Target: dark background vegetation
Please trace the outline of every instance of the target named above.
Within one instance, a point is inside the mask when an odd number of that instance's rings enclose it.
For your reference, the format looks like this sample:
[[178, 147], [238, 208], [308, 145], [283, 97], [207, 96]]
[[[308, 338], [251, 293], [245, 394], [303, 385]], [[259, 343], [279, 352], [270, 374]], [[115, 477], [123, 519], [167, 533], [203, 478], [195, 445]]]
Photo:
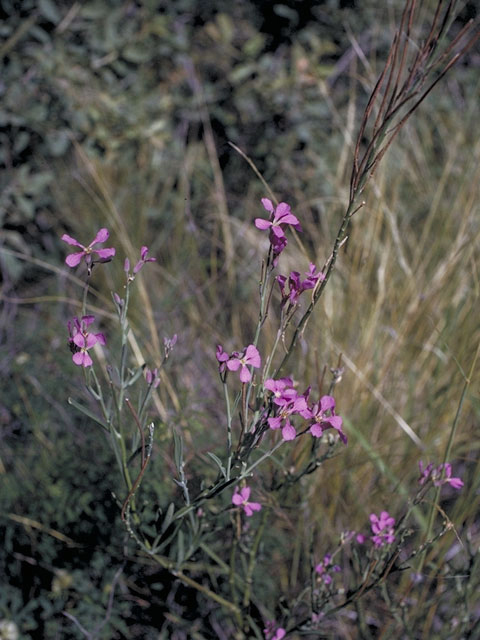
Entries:
[[[169, 475], [171, 423], [184, 428], [194, 483], [205, 450], [214, 446], [223, 417], [213, 358], [216, 341], [236, 349], [249, 342], [257, 313], [255, 297], [259, 258], [264, 247], [252, 225], [264, 188], [229, 141], [246, 151], [280, 199], [290, 202], [306, 230], [301, 241], [318, 266], [327, 256], [346, 199], [352, 140], [364, 105], [389, 47], [402, 2], [353, 1], [223, 2], [216, 0], [54, 2], [50, 0], [0, 1], [0, 265], [1, 269], [0, 370], [0, 618], [16, 621], [22, 638], [81, 638], [80, 631], [61, 612], [71, 612], [89, 631], [104, 618], [114, 574], [123, 565], [108, 623], [99, 633], [100, 638], [190, 637], [197, 625], [205, 637], [218, 637], [223, 623], [205, 610], [203, 628], [198, 621], [197, 595], [171, 583], [127, 542], [112, 491], [123, 491], [109, 449], [97, 429], [65, 403], [68, 396], [82, 394], [80, 378], [68, 352], [65, 322], [79, 311], [80, 286], [66, 274], [64, 231], [87, 243], [101, 226], [110, 228], [119, 259], [96, 276], [96, 308], [107, 332], [112, 328], [109, 290], [118, 288], [124, 254], [134, 260], [142, 243], [159, 259], [135, 301], [132, 322], [149, 365], [158, 361], [162, 337], [178, 332], [179, 342], [159, 391], [160, 421], [154, 461], [145, 487], [145, 520], [154, 527], [155, 512], [176, 494]], [[364, 527], [370, 512], [399, 501], [404, 484], [415, 478], [418, 456], [440, 458], [464, 383], [454, 359], [466, 369], [479, 338], [478, 101], [480, 52], [476, 46], [423, 105], [421, 115], [406, 130], [370, 189], [367, 210], [354, 222], [348, 248], [317, 321], [306, 336], [295, 374], [308, 380], [319, 366], [334, 365], [341, 350], [352, 362], [339, 391], [339, 405], [351, 428], [349, 450], [329, 467], [329, 475], [305, 489], [305, 502], [322, 524], [319, 546], [343, 529]], [[478, 427], [480, 400], [473, 384], [455, 453], [468, 488], [449, 513], [463, 535], [478, 545]], [[449, 590], [439, 582], [453, 538], [431, 560], [432, 581], [423, 595], [423, 605]], [[265, 580], [265, 600], [272, 611], [281, 592], [294, 588], [280, 568], [279, 588]], [[432, 611], [430, 631], [452, 617], [457, 602], [451, 589], [445, 605]], [[419, 452], [398, 426], [400, 414], [421, 437], [427, 451]], [[287, 517], [276, 535], [279, 549], [291, 543], [294, 524]], [[470, 18], [478, 19], [476, 2], [466, 2], [453, 29], [457, 30]], [[372, 606], [370, 624], [373, 633], [387, 624]], [[479, 618], [478, 594], [467, 608], [470, 622]], [[425, 2], [420, 14], [430, 15], [434, 2]], [[299, 251], [290, 257], [292, 269], [303, 256]], [[457, 585], [460, 602], [468, 601], [461, 583]], [[459, 559], [458, 572], [473, 572]]]

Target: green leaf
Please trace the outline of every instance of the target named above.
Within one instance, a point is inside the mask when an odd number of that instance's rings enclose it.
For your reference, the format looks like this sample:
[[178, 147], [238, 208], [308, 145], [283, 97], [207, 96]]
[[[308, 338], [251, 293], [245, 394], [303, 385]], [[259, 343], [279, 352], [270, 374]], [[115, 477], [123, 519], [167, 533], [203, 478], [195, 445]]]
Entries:
[[160, 532], [163, 534], [171, 523], [172, 522], [175, 508], [175, 506], [173, 502], [169, 504], [165, 517], [162, 523]]
[[181, 436], [173, 429], [174, 447], [174, 459], [176, 467], [179, 471], [183, 468], [183, 442]]
[[224, 478], [226, 480], [227, 476], [226, 470], [222, 463], [222, 462], [216, 455], [211, 452], [207, 452], [207, 455], [215, 462], [218, 467]]
[[68, 399], [68, 403], [73, 406], [85, 415], [90, 418], [96, 422], [104, 429], [108, 432], [110, 432], [108, 425], [86, 407], [77, 402], [73, 398], [69, 397]]

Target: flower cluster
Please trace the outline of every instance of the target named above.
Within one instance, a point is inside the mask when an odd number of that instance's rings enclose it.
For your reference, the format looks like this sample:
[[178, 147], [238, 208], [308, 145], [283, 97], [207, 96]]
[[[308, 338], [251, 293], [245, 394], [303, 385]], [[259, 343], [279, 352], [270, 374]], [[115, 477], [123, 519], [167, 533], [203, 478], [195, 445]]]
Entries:
[[377, 548], [382, 547], [395, 541], [394, 529], [395, 519], [389, 515], [388, 511], [382, 511], [379, 518], [375, 513], [370, 514], [370, 520], [372, 532], [374, 534], [371, 538], [372, 541]]
[[293, 386], [293, 380], [287, 377], [276, 380], [272, 379], [267, 379], [264, 385], [266, 389], [272, 392], [273, 396], [273, 404], [276, 405], [276, 415], [267, 419], [269, 427], [274, 430], [278, 429], [282, 429], [282, 436], [284, 440], [293, 440], [296, 436], [296, 432], [295, 427], [291, 424], [290, 419], [291, 415], [299, 414], [306, 417], [305, 413], [308, 409], [307, 400], [305, 395], [299, 395]]
[[103, 345], [107, 344], [103, 333], [92, 333], [88, 331], [88, 327], [94, 322], [95, 318], [91, 315], [85, 315], [79, 320], [76, 316], [72, 322], [67, 323], [69, 334], [69, 344], [70, 348], [73, 353], [73, 361], [76, 365], [86, 367], [91, 366], [93, 362], [88, 352], [94, 345], [98, 343]]
[[246, 486], [239, 491], [237, 487], [232, 497], [232, 504], [238, 507], [242, 507], [245, 514], [248, 517], [252, 516], [254, 512], [262, 510], [262, 504], [255, 502], [250, 502], [249, 499], [251, 491], [250, 487]]
[[241, 370], [239, 376], [242, 383], [250, 382], [252, 376], [248, 367], [260, 368], [261, 364], [261, 358], [257, 348], [252, 344], [245, 348], [243, 352], [234, 351], [231, 355], [224, 351], [222, 345], [217, 345], [216, 356], [219, 366], [220, 373], [225, 373], [226, 369], [233, 371]]
[[301, 225], [296, 217], [291, 212], [290, 206], [286, 203], [282, 202], [275, 208], [270, 199], [266, 198], [262, 198], [261, 202], [265, 210], [270, 213], [269, 221], [261, 218], [255, 218], [255, 226], [259, 229], [264, 230], [269, 229], [270, 233], [269, 237], [274, 257], [273, 263], [275, 267], [279, 255], [287, 245], [287, 239], [285, 233], [285, 227], [291, 226], [298, 231], [302, 231]]
[[[73, 361], [76, 365], [86, 367], [92, 366], [93, 362], [88, 352], [97, 343], [104, 345], [106, 344], [105, 336], [101, 333], [92, 333], [87, 329], [94, 321], [94, 315], [83, 315], [80, 321], [77, 317], [67, 323], [69, 334], [69, 347], [73, 354]], [[78, 266], [83, 258], [90, 272], [94, 262], [94, 253], [98, 256], [100, 262], [108, 262], [114, 257], [116, 252], [115, 248], [94, 248], [98, 245], [107, 241], [109, 237], [109, 230], [102, 227], [89, 245], [85, 246], [69, 235], [63, 234], [61, 239], [69, 245], [80, 247], [81, 251], [68, 255], [65, 261], [70, 268]], [[134, 267], [133, 272], [134, 276], [148, 262], [155, 262], [156, 258], [148, 257], [149, 250], [147, 246], [142, 246], [139, 260]], [[147, 369], [145, 373], [149, 385], [158, 386], [157, 369], [152, 372]], [[126, 302], [115, 292], [113, 298], [121, 317]], [[176, 341], [176, 335], [165, 344], [166, 357]], [[129, 275], [130, 264], [127, 257], [124, 267], [130, 280], [134, 277]]]
[[[309, 271], [305, 272], [306, 278], [302, 280], [298, 271], [291, 271], [287, 281], [287, 277], [283, 275], [279, 275], [276, 279], [279, 285], [282, 297], [282, 307], [288, 302], [292, 305], [296, 304], [300, 295], [306, 290], [315, 288], [318, 281], [322, 281], [325, 279], [325, 275], [320, 271], [317, 272], [314, 264], [310, 263]], [[288, 291], [286, 291], [286, 285], [288, 281]]]
[[446, 484], [450, 484], [454, 489], [461, 489], [464, 484], [460, 477], [452, 477], [452, 468], [450, 463], [441, 464], [435, 468], [432, 462], [424, 467], [423, 461], [419, 461], [420, 476], [419, 481], [420, 485], [424, 485], [430, 479], [436, 487]]
[[323, 584], [327, 585], [331, 584], [333, 579], [330, 573], [337, 573], [341, 571], [341, 568], [337, 565], [332, 565], [332, 554], [326, 554], [323, 559], [315, 568], [316, 573], [318, 574], [320, 579]]
[[296, 414], [307, 420], [310, 433], [315, 437], [321, 437], [326, 429], [333, 428], [337, 431], [342, 441], [347, 445], [347, 438], [342, 429], [342, 417], [335, 415], [335, 401], [333, 397], [326, 395], [322, 397], [319, 402], [308, 405], [310, 387], [301, 396], [294, 388], [292, 379], [287, 377], [276, 380], [266, 379], [264, 387], [271, 392], [275, 415], [266, 419], [271, 429], [282, 429], [282, 436], [284, 440], [293, 440], [296, 436], [296, 431], [291, 422], [291, 417]]

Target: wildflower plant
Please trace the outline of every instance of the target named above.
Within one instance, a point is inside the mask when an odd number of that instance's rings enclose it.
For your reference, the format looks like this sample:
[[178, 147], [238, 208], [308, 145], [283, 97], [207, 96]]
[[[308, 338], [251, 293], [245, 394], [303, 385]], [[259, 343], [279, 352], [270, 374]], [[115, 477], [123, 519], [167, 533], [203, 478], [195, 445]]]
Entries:
[[[335, 396], [342, 366], [332, 367], [330, 380], [296, 380], [294, 362], [297, 343], [328, 284], [353, 217], [365, 205], [360, 196], [391, 143], [417, 107], [473, 41], [454, 54], [454, 43], [442, 46], [449, 14], [440, 22], [437, 14], [426, 42], [414, 49], [408, 32], [414, 18], [415, 2], [408, 0], [386, 64], [371, 95], [363, 117], [354, 150], [348, 202], [331, 251], [320, 269], [311, 260], [282, 276], [282, 261], [292, 235], [302, 233], [301, 220], [286, 202], [278, 202], [271, 193], [260, 202], [269, 217], [256, 217], [252, 223], [259, 233], [268, 231], [269, 244], [260, 266], [257, 324], [246, 345], [211, 344], [211, 358], [216, 361], [225, 407], [223, 442], [204, 455], [210, 466], [194, 487], [189, 474], [185, 442], [179, 427], [170, 425], [173, 443], [172, 502], [161, 507], [154, 527], [144, 521], [136, 503], [154, 450], [156, 422], [150, 419], [149, 406], [162, 380], [162, 370], [178, 338], [164, 338], [164, 359], [160, 362], [134, 364], [129, 349], [130, 326], [128, 318], [131, 290], [141, 272], [154, 266], [147, 246], [142, 246], [135, 261], [124, 258], [124, 286], [111, 294], [117, 319], [120, 349], [116, 360], [111, 361], [109, 333], [89, 311], [89, 288], [98, 264], [117, 258], [116, 248], [96, 248], [110, 237], [107, 229], [101, 229], [88, 246], [64, 233], [61, 240], [82, 250], [66, 257], [67, 267], [77, 268], [85, 261], [87, 268], [81, 316], [68, 320], [69, 342], [73, 363], [82, 369], [86, 389], [99, 408], [97, 413], [75, 398], [69, 402], [100, 425], [113, 449], [123, 483], [122, 494], [116, 489], [119, 512], [130, 539], [143, 556], [166, 571], [172, 583], [178, 581], [196, 593], [205, 607], [216, 606], [228, 616], [237, 637], [288, 638], [291, 633], [320, 635], [327, 620], [362, 596], [383, 585], [391, 573], [403, 571], [437, 539], [451, 529], [450, 521], [416, 547], [408, 545], [415, 532], [412, 522], [416, 516], [423, 523], [426, 517], [418, 514], [430, 489], [461, 488], [462, 480], [454, 475], [450, 463], [421, 465], [418, 490], [402, 512], [394, 513], [394, 506], [375, 505], [369, 517], [370, 533], [350, 532], [341, 535], [337, 550], [326, 550], [320, 562], [313, 541], [308, 575], [296, 594], [282, 607], [257, 601], [254, 585], [257, 564], [266, 561], [269, 551], [262, 542], [279, 503], [287, 501], [291, 487], [304, 488], [309, 476], [349, 446], [348, 429]], [[268, 350], [262, 333], [268, 316], [276, 325], [275, 339]], [[354, 570], [341, 584], [348, 557]], [[214, 541], [219, 532], [224, 542], [221, 549]], [[93, 355], [101, 349], [100, 361]]]

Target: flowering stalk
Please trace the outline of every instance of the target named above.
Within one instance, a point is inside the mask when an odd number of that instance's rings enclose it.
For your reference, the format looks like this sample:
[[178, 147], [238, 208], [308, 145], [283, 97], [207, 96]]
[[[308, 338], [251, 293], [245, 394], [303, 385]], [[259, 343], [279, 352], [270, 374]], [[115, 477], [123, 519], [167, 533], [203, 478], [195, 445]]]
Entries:
[[[472, 28], [472, 20], [467, 24], [450, 44], [441, 49], [445, 36], [454, 17], [453, 8], [457, 0], [450, 0], [445, 8], [443, 21], [440, 20], [440, 1], [427, 39], [419, 47], [412, 41], [411, 31], [415, 16], [416, 0], [407, 0], [402, 15], [400, 25], [396, 33], [385, 64], [367, 104], [356, 141], [350, 183], [349, 200], [334, 242], [332, 252], [322, 270], [325, 276], [313, 291], [311, 302], [295, 328], [284, 357], [274, 374], [276, 378], [285, 367], [302, 333], [332, 274], [340, 249], [347, 239], [347, 232], [351, 219], [366, 203], [358, 200], [368, 181], [373, 175], [388, 149], [407, 121], [427, 96], [451, 68], [480, 37], [480, 31], [475, 32], [457, 53], [453, 53], [453, 49]], [[362, 146], [367, 138], [366, 147], [362, 154]]]

